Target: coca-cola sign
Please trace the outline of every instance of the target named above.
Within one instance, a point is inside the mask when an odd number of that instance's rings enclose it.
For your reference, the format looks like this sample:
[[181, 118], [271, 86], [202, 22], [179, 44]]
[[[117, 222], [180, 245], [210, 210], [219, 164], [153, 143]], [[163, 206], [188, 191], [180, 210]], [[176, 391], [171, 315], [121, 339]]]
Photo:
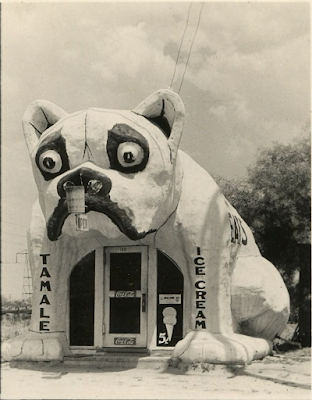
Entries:
[[118, 337], [114, 338], [114, 345], [124, 345], [131, 346], [136, 345], [136, 338], [132, 337]]
[[129, 298], [134, 298], [135, 296], [135, 291], [116, 291], [115, 293], [115, 297], [122, 298], [120, 297], [124, 298], [131, 297]]

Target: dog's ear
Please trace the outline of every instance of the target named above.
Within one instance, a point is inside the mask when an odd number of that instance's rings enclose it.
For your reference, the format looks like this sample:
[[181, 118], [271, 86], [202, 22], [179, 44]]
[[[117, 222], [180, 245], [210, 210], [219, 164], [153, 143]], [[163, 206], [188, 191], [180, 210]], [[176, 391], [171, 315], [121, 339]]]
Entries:
[[183, 129], [185, 112], [183, 103], [179, 95], [170, 90], [164, 89], [155, 92], [136, 107], [133, 111], [135, 113], [143, 116], [161, 129], [168, 140], [168, 144], [171, 149], [173, 159], [175, 160]]
[[50, 102], [45, 100], [38, 100], [30, 104], [30, 105], [25, 112], [22, 120], [23, 128], [25, 139], [30, 154], [37, 144], [41, 135], [43, 134], [43, 132], [53, 125], [62, 118], [68, 114], [63, 110], [61, 108]]

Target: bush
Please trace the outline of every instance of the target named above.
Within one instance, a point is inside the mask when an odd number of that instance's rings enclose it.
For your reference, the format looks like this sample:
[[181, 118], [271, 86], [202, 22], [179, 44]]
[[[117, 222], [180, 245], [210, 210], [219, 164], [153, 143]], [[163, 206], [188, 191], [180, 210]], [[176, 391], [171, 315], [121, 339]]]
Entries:
[[30, 322], [30, 318], [25, 318], [27, 319], [22, 318], [22, 316], [16, 317], [18, 316], [14, 316], [14, 318], [9, 318], [8, 319], [6, 315], [3, 315], [1, 319], [1, 343], [24, 333], [28, 331], [28, 329]]

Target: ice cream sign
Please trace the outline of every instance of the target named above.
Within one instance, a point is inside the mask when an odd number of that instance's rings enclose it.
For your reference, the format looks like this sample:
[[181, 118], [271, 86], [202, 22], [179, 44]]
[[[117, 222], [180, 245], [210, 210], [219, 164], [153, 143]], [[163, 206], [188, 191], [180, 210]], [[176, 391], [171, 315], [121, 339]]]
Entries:
[[206, 306], [206, 293], [208, 293], [204, 290], [206, 287], [205, 275], [205, 270], [206, 266], [204, 257], [201, 256], [201, 249], [197, 246], [197, 257], [194, 258], [195, 272], [196, 279], [195, 284], [195, 290], [196, 298], [195, 302], [196, 310], [195, 329], [199, 328], [206, 329], [206, 320], [205, 322], [206, 317], [204, 313]]
[[171, 341], [174, 327], [176, 325], [177, 321], [176, 316], [178, 315], [177, 314], [176, 310], [172, 307], [166, 307], [163, 311], [163, 321], [165, 325], [167, 333], [167, 337], [169, 342]]
[[175, 308], [171, 307], [165, 307], [162, 312], [163, 318], [163, 322], [167, 331], [159, 334], [158, 344], [163, 345], [168, 345], [172, 338], [174, 328], [177, 322], [177, 312]]

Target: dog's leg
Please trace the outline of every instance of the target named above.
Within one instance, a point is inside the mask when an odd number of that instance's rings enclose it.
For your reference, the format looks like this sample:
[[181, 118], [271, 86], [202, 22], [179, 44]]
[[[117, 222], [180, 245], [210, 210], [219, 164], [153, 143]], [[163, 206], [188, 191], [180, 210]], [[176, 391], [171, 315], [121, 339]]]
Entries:
[[233, 314], [240, 327], [241, 331], [246, 335], [265, 338], [272, 340], [275, 336], [283, 331], [287, 323], [290, 311], [289, 300], [289, 295], [283, 280], [276, 268], [268, 261], [264, 257], [239, 257], [234, 269], [231, 286], [231, 306]]
[[[231, 310], [231, 301], [230, 286], [231, 282], [230, 261], [223, 250], [205, 249], [201, 250], [201, 256], [205, 261], [205, 267], [197, 270], [201, 272], [205, 271], [205, 275], [197, 276], [195, 271], [189, 283], [189, 289], [192, 293], [192, 303], [191, 307], [192, 313], [192, 330], [187, 334], [185, 338], [176, 345], [173, 354], [173, 358], [179, 358], [187, 362], [197, 362], [247, 364], [257, 358], [261, 358], [268, 354], [272, 348], [272, 343], [267, 339], [251, 337], [239, 334], [234, 332]], [[193, 263], [189, 260], [190, 269], [196, 270], [194, 263], [196, 256], [192, 259]]]
[[57, 243], [50, 242], [46, 236], [44, 220], [40, 209], [38, 205], [33, 208], [32, 223], [30, 227], [28, 238], [29, 240], [29, 260], [31, 268], [33, 287], [32, 310], [32, 316], [28, 332], [22, 335], [16, 337], [4, 343], [2, 347], [2, 353], [5, 360], [62, 360], [67, 347], [65, 331], [67, 290], [66, 281], [64, 286], [60, 284], [60, 278], [63, 273], [62, 269], [66, 268], [66, 264], [62, 262], [60, 255], [61, 246]]
[[[217, 190], [213, 193], [207, 193], [208, 203], [203, 201], [193, 212], [190, 204], [186, 204], [182, 211], [178, 210], [178, 223], [180, 236], [187, 261], [188, 277], [186, 284], [191, 295], [191, 330], [182, 341], [177, 344], [172, 356], [188, 362], [230, 363], [243, 364], [249, 363], [254, 359], [264, 357], [272, 350], [272, 341], [262, 338], [257, 338], [235, 333], [231, 310], [231, 277], [237, 258], [240, 246], [230, 243], [230, 232], [228, 212], [224, 205], [224, 199]], [[199, 200], [192, 199], [192, 195], [188, 192], [187, 202]]]

